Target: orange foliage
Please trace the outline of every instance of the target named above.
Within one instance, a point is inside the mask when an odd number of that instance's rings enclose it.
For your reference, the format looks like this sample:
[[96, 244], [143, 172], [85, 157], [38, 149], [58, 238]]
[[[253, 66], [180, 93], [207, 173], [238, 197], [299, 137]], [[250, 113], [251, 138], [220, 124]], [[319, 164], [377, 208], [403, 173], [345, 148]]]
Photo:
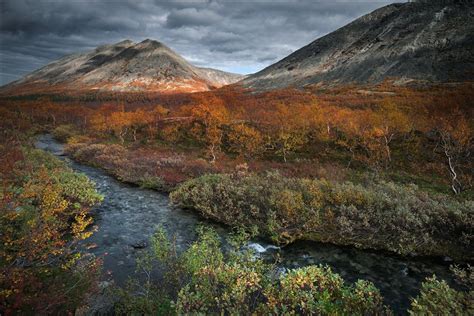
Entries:
[[[469, 173], [466, 168], [465, 154], [472, 149], [472, 109], [469, 105], [474, 96], [471, 84], [454, 86], [400, 87], [385, 85], [368, 87], [348, 86], [329, 89], [312, 88], [305, 90], [286, 89], [260, 93], [246, 91], [236, 86], [226, 87], [213, 91], [189, 94], [161, 95], [154, 93], [109, 93], [60, 96], [67, 101], [53, 102], [46, 97], [33, 101], [9, 101], [7, 107], [32, 122], [48, 125], [73, 124], [100, 139], [106, 139], [113, 135], [122, 143], [137, 142], [150, 143], [155, 140], [174, 145], [180, 142], [184, 145], [202, 146], [205, 156], [214, 162], [220, 153], [233, 153], [247, 160], [256, 157], [287, 160], [302, 154], [314, 158], [328, 157], [336, 148], [345, 149], [345, 154], [337, 158], [349, 166], [355, 163], [378, 170], [382, 168], [409, 168], [413, 165], [420, 164], [428, 158], [426, 146], [434, 150], [427, 135], [435, 133], [438, 144], [450, 144], [449, 152], [458, 152], [453, 156], [463, 182], [470, 186]], [[443, 158], [433, 163], [439, 165], [441, 160], [448, 160], [444, 152], [435, 152]], [[413, 156], [411, 162], [404, 161], [406, 156]], [[452, 149], [459, 144], [463, 144], [461, 149]], [[420, 138], [417, 133], [423, 133], [424, 137]], [[451, 174], [450, 168], [443, 167]]]

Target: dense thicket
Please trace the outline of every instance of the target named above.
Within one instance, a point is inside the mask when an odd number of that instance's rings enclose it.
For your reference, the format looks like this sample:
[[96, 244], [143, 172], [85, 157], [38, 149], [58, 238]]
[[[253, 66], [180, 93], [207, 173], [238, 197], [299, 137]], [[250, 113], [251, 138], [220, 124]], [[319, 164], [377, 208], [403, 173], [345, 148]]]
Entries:
[[233, 226], [255, 227], [259, 232], [278, 242], [290, 242], [296, 239], [306, 239], [367, 248], [390, 250], [402, 254], [437, 255], [447, 255], [460, 259], [473, 259], [474, 247], [474, 203], [470, 201], [459, 202], [442, 195], [430, 195], [413, 185], [408, 186], [387, 182], [373, 182], [357, 185], [349, 182], [343, 183], [332, 183], [325, 180], [315, 180], [284, 177], [277, 173], [270, 173], [263, 175], [252, 174], [244, 175], [207, 175], [186, 182], [171, 194], [172, 201], [179, 206], [196, 210], [205, 217]]
[[[120, 314], [149, 314], [176, 315], [212, 314], [313, 315], [391, 315], [394, 313], [384, 303], [380, 292], [371, 282], [360, 280], [352, 284], [347, 283], [328, 266], [313, 266], [283, 271], [278, 269], [275, 265], [266, 263], [245, 246], [248, 241], [248, 235], [240, 233], [234, 235], [227, 241], [228, 251], [222, 252], [221, 240], [214, 230], [201, 228], [198, 234], [198, 239], [182, 252], [178, 253], [171, 239], [160, 228], [151, 240], [152, 250], [139, 260], [139, 266], [143, 272], [145, 281], [132, 280], [126, 288], [118, 290], [119, 298], [116, 311]], [[473, 301], [472, 280], [474, 273], [469, 269], [455, 269], [455, 273], [459, 276], [460, 286], [464, 287], [463, 291], [453, 289], [445, 282], [432, 277], [424, 282], [419, 296], [413, 299], [409, 313], [415, 315], [425, 315], [447, 314], [462, 315], [471, 313], [474, 308]], [[159, 271], [166, 276], [163, 282], [154, 282], [149, 276]]]
[[78, 250], [78, 242], [89, 237], [92, 233], [89, 228], [92, 221], [89, 213], [92, 206], [100, 202], [102, 198], [95, 190], [94, 184], [84, 175], [75, 173], [61, 161], [51, 155], [39, 150], [32, 149], [27, 141], [21, 142], [22, 135], [15, 135], [16, 140], [9, 137], [0, 144], [0, 293], [0, 310], [2, 314], [53, 314], [73, 312], [77, 307], [82, 305], [87, 297], [94, 294], [100, 263], [96, 258], [82, 255]]

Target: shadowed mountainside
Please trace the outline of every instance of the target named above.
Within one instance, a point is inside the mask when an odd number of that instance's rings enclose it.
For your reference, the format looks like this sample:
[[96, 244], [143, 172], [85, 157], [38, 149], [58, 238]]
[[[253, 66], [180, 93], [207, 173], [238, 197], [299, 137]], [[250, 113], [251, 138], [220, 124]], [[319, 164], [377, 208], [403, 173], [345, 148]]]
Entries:
[[298, 50], [280, 61], [242, 80], [244, 86], [260, 90], [267, 90], [291, 86], [300, 87], [315, 84], [332, 85], [352, 83], [378, 83], [388, 79], [394, 79], [396, 83], [405, 83], [413, 81], [437, 82], [471, 81], [474, 77], [474, 3], [470, 1], [450, 0], [420, 1], [388, 5], [372, 12]]

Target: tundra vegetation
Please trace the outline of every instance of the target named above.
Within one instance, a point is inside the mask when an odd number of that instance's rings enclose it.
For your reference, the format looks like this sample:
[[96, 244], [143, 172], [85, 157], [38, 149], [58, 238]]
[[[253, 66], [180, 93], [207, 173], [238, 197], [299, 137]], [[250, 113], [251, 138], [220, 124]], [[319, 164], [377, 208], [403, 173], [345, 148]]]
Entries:
[[[316, 265], [280, 272], [274, 264], [270, 264], [255, 256], [254, 251], [245, 247], [250, 236], [243, 231], [237, 231], [226, 241], [230, 248], [226, 252], [222, 251], [221, 241], [215, 231], [209, 228], [201, 227], [198, 231], [198, 239], [184, 251], [178, 252], [173, 242], [174, 238], [166, 235], [164, 229], [159, 229], [151, 239], [151, 250], [138, 260], [138, 270], [142, 272], [144, 281], [130, 280], [127, 287], [117, 290], [118, 302], [115, 309], [118, 314], [151, 314], [174, 315], [214, 314], [315, 315], [394, 315], [389, 307], [385, 305], [379, 291], [371, 282], [360, 280], [352, 284], [347, 283], [327, 266]], [[410, 308], [407, 312], [413, 315], [426, 315], [447, 314], [466, 315], [474, 311], [473, 270], [470, 266], [466, 269], [452, 268], [458, 279], [459, 285], [464, 290], [456, 290], [434, 276], [423, 282], [419, 296], [412, 299]], [[155, 271], [159, 271], [165, 276], [161, 282], [153, 282], [150, 277]]]
[[399, 185], [392, 182], [375, 181], [359, 184], [349, 182], [341, 183], [333, 183], [323, 180], [282, 177], [279, 173], [268, 173], [264, 175], [251, 174], [245, 175], [234, 174], [206, 175], [186, 182], [171, 194], [172, 201], [179, 206], [196, 210], [205, 217], [235, 226], [252, 227], [264, 235], [279, 243], [287, 243], [299, 239], [306, 239], [367, 248], [388, 250], [402, 254], [433, 255], [447, 255], [459, 259], [473, 259], [474, 229], [474, 201], [455, 201], [444, 195], [427, 194], [414, 185]]
[[[1, 156], [1, 288], [0, 299], [3, 313], [39, 311], [45, 313], [73, 312], [94, 290], [99, 261], [79, 254], [76, 243], [89, 236], [92, 222], [88, 211], [101, 200], [88, 179], [73, 172], [59, 160], [32, 148], [31, 141], [35, 133], [49, 132], [65, 143], [67, 152], [72, 158], [104, 169], [123, 181], [171, 193], [173, 202], [227, 225], [250, 231], [256, 226], [260, 235], [280, 243], [303, 239], [391, 251], [404, 255], [448, 256], [457, 260], [473, 260], [473, 159], [474, 123], [471, 102], [474, 90], [470, 84], [428, 87], [396, 87], [383, 84], [366, 90], [352, 86], [330, 89], [283, 90], [261, 93], [250, 92], [231, 87], [209, 92], [180, 95], [164, 95], [141, 93], [103, 93], [20, 96], [0, 98]], [[222, 253], [212, 233], [206, 231], [190, 249], [180, 255], [162, 235], [154, 247], [154, 256], [140, 262], [149, 268], [166, 269], [170, 271], [161, 283], [149, 281], [150, 290], [164, 295], [142, 297], [135, 291], [121, 293], [125, 303], [119, 307], [124, 313], [166, 311], [170, 313], [233, 313], [237, 307], [249, 306], [249, 313], [285, 313], [344, 314], [379, 314], [388, 313], [377, 290], [369, 283], [346, 284], [327, 267], [311, 267], [278, 275], [260, 261]], [[472, 281], [461, 290], [451, 288], [442, 281], [432, 278], [426, 281], [418, 298], [413, 301], [412, 313], [469, 313], [472, 309]], [[201, 262], [195, 251], [212, 251], [213, 262]], [[160, 255], [164, 251], [174, 251], [169, 262]], [[466, 279], [469, 272], [458, 272]]]
[[81, 253], [78, 249], [78, 243], [91, 235], [92, 218], [90, 214], [91, 207], [100, 202], [103, 198], [95, 190], [94, 184], [84, 175], [75, 173], [61, 161], [50, 154], [32, 148], [28, 140], [22, 139], [21, 135], [15, 134], [15, 139], [7, 136], [4, 130], [5, 142], [0, 143], [0, 177], [2, 184], [0, 195], [0, 272], [0, 311], [4, 314], [60, 314], [70, 312], [81, 306], [87, 298], [95, 293], [100, 265], [99, 260]]

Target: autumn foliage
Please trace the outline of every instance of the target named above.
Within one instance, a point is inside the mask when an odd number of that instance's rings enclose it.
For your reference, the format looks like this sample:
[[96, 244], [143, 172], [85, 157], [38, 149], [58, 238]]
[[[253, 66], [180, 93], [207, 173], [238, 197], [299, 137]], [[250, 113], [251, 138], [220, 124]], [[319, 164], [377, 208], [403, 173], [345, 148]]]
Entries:
[[[474, 97], [472, 84], [422, 87], [396, 87], [383, 84], [375, 87], [349, 86], [329, 89], [281, 90], [266, 92], [246, 91], [234, 86], [203, 93], [168, 95], [145, 93], [105, 93], [38, 95], [0, 98], [0, 172], [2, 184], [0, 195], [1, 313], [8, 314], [14, 312], [64, 313], [73, 311], [93, 288], [93, 277], [99, 267], [97, 261], [79, 256], [77, 245], [91, 234], [90, 208], [100, 200], [89, 180], [74, 173], [57, 160], [32, 148], [29, 140], [35, 132], [52, 132], [57, 139], [66, 142], [69, 155], [73, 158], [102, 168], [124, 181], [150, 188], [169, 191], [184, 183], [174, 194], [183, 206], [207, 208], [199, 211], [209, 217], [230, 224], [260, 223], [266, 237], [291, 241], [301, 237], [349, 245], [362, 243], [367, 248], [386, 249], [404, 254], [411, 253], [464, 255], [465, 249], [472, 247], [472, 221], [468, 218], [474, 182], [474, 126], [472, 101]], [[214, 201], [217, 195], [206, 196], [224, 182], [229, 185], [221, 190], [222, 201]], [[278, 180], [266, 178], [266, 171], [279, 170]], [[222, 282], [217, 271], [204, 271], [210, 277]], [[263, 189], [279, 184], [281, 191], [269, 193]], [[253, 199], [262, 202], [256, 207], [242, 208]], [[199, 188], [190, 193], [186, 190], [197, 183]], [[200, 311], [181, 305], [181, 311]], [[231, 206], [233, 210], [223, 214], [221, 210]], [[234, 197], [225, 204], [219, 204], [230, 196]], [[207, 192], [191, 197], [202, 189]], [[267, 297], [279, 297], [276, 291]], [[376, 233], [382, 229], [387, 235]]]
[[39, 150], [32, 149], [27, 145], [8, 137], [0, 146], [0, 175], [2, 183], [0, 194], [0, 264], [1, 268], [0, 283], [0, 308], [2, 314], [23, 313], [37, 313], [46, 314], [71, 312], [81, 304], [86, 296], [92, 294], [100, 262], [93, 258], [82, 257], [77, 247], [79, 242], [89, 237], [93, 233], [90, 229], [92, 219], [89, 213], [92, 206], [101, 201], [102, 197], [96, 193], [93, 183], [83, 175], [76, 174], [56, 158]]
[[[23, 128], [11, 124], [40, 124], [62, 129], [62, 136], [88, 135], [90, 141], [101, 142], [116, 141], [126, 147], [152, 147], [156, 144], [173, 149], [186, 148], [195, 152], [211, 164], [227, 163], [227, 158], [236, 159], [236, 163], [262, 161], [295, 163], [303, 159], [319, 164], [327, 162], [354, 170], [367, 170], [380, 174], [404, 173], [420, 179], [428, 179], [456, 194], [472, 190], [473, 181], [471, 152], [473, 147], [473, 109], [469, 105], [473, 95], [471, 85], [421, 88], [405, 88], [381, 85], [377, 87], [348, 87], [325, 90], [283, 90], [261, 93], [254, 93], [233, 87], [210, 92], [170, 96], [139, 94], [108, 94], [89, 96], [42, 97], [33, 99], [3, 100], [2, 115], [12, 118], [4, 121], [5, 128]], [[69, 130], [64, 130], [65, 123]]]

